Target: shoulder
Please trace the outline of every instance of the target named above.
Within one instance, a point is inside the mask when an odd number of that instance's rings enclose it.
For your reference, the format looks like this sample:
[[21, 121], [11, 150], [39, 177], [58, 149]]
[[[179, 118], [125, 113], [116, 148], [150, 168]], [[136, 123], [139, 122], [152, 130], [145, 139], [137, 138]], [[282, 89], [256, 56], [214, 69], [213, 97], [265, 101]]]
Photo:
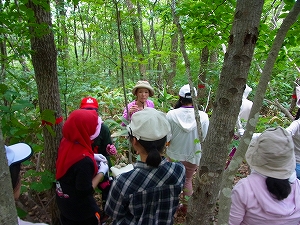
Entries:
[[86, 168], [88, 166], [92, 166], [90, 167], [94, 168], [94, 164], [93, 160], [89, 157], [84, 157], [84, 158], [80, 160], [76, 163], [73, 165], [77, 168]]
[[109, 131], [109, 127], [104, 123], [102, 123], [101, 126], [101, 131]]
[[154, 107], [154, 102], [151, 100], [147, 99], [146, 102], [147, 102], [147, 106], [150, 107]]
[[234, 186], [233, 191], [237, 191], [242, 193], [246, 195], [248, 194], [251, 189], [252, 185], [257, 185], [257, 188], [261, 186], [261, 184], [264, 184], [266, 178], [259, 174], [255, 173], [251, 173], [251, 174], [244, 178], [243, 178], [237, 182], [238, 183]]
[[181, 174], [185, 174], [185, 166], [180, 162], [171, 162], [164, 160], [163, 159], [163, 163], [162, 161], [161, 167], [166, 169], [166, 170], [179, 175]]
[[299, 130], [300, 126], [300, 120], [299, 119], [294, 121], [285, 129], [289, 132], [297, 132], [295, 131]]
[[200, 111], [199, 109], [199, 114], [201, 118], [201, 119], [206, 120], [210, 119], [209, 118], [207, 113], [203, 111]]
[[166, 115], [167, 116], [171, 115], [177, 112], [175, 110], [177, 109], [173, 109], [169, 111], [168, 111]]

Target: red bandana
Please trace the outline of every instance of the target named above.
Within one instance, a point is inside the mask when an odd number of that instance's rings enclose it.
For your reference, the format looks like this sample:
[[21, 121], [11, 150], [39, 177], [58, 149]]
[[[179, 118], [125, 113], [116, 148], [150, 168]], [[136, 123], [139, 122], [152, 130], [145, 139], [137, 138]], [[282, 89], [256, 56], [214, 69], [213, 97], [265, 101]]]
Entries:
[[64, 125], [62, 130], [63, 138], [60, 144], [58, 151], [58, 157], [56, 163], [56, 179], [60, 179], [67, 171], [71, 166], [85, 157], [90, 157], [93, 161], [95, 165], [95, 174], [97, 173], [98, 169], [96, 162], [94, 159], [94, 154], [92, 150], [90, 137], [95, 133], [96, 128], [98, 124], [98, 116], [96, 111], [92, 110], [86, 110], [80, 109], [72, 112], [69, 116]]

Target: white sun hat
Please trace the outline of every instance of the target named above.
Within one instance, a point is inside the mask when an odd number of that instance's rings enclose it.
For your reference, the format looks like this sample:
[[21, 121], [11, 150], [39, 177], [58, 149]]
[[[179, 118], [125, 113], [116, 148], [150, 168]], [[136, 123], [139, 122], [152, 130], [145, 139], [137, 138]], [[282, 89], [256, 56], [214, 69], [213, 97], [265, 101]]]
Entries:
[[25, 161], [31, 157], [33, 152], [31, 147], [27, 144], [23, 143], [18, 143], [13, 145], [7, 146], [5, 146], [6, 154], [8, 161], [8, 166]]

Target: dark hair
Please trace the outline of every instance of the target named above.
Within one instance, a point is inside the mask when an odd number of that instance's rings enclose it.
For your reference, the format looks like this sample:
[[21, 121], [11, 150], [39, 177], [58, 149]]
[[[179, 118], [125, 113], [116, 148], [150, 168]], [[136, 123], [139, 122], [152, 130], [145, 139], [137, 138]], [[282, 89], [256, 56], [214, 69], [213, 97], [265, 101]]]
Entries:
[[277, 200], [281, 200], [285, 199], [289, 195], [291, 191], [291, 187], [289, 181], [289, 179], [280, 179], [269, 177], [267, 177], [266, 182], [267, 188], [270, 193], [271, 193], [275, 196]]
[[158, 167], [161, 162], [161, 157], [160, 153], [162, 153], [164, 149], [166, 141], [166, 135], [165, 137], [159, 140], [154, 141], [150, 141], [138, 140], [138, 141], [144, 148], [148, 154], [146, 161], [147, 166]]
[[177, 101], [174, 107], [175, 109], [179, 108], [184, 105], [192, 104], [193, 102], [192, 103], [192, 98], [184, 98], [180, 96], [179, 100]]
[[295, 118], [295, 120], [298, 120], [300, 117], [300, 107], [297, 111]]
[[17, 164], [11, 164], [13, 165], [9, 166], [11, 178], [13, 188], [14, 190], [17, 185], [19, 181], [20, 172], [20, 168], [21, 164], [19, 163], [15, 163]]

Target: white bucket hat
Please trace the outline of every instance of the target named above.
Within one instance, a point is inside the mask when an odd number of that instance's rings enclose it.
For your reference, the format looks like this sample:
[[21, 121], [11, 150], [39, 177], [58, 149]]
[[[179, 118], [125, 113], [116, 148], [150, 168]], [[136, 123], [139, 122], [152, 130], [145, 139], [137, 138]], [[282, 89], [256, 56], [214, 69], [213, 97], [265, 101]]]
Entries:
[[171, 129], [170, 125], [164, 113], [153, 108], [148, 107], [144, 109], [133, 114], [129, 125], [127, 125], [127, 129], [130, 135], [134, 136], [135, 137], [139, 140], [140, 139], [146, 141], [154, 141], [159, 140], [166, 136], [170, 133]]
[[291, 136], [284, 128], [280, 127], [270, 128], [264, 131], [257, 139], [253, 139], [250, 144], [247, 150], [246, 155], [246, 160], [252, 169], [253, 169], [257, 172], [268, 177], [280, 179], [288, 179], [292, 175], [295, 170], [296, 164], [294, 150], [294, 144]]

